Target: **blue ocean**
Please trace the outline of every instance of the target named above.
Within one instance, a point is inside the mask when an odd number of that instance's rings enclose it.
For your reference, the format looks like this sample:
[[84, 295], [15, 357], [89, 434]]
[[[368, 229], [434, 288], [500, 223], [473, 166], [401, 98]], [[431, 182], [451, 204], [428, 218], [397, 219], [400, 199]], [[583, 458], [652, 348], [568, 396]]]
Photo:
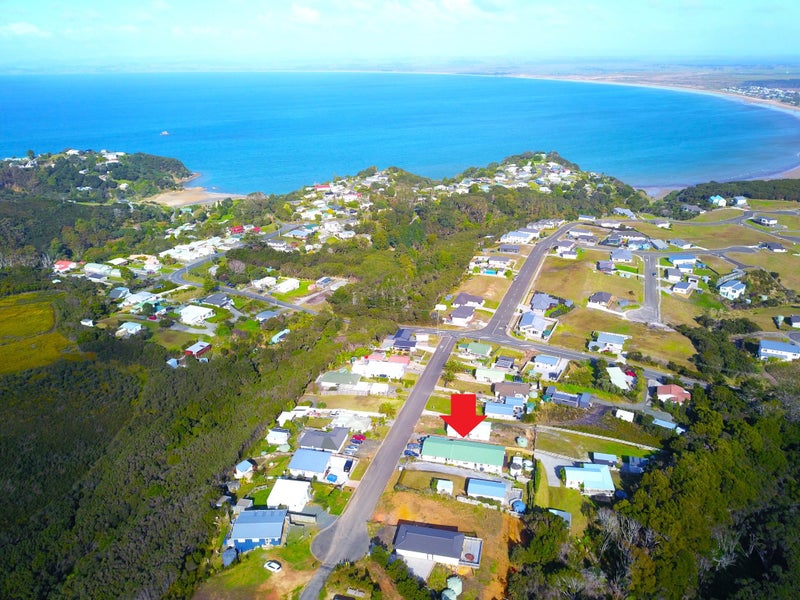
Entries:
[[480, 76], [344, 73], [198, 73], [194, 74], [124, 74], [37, 76], [0, 76], [0, 156], [23, 156], [27, 150], [54, 152], [69, 148], [138, 151], [176, 157], [202, 176], [191, 184], [229, 193], [283, 193], [372, 166], [396, 166], [434, 179], [452, 176], [470, 166], [480, 166], [526, 150], [555, 150], [584, 169], [607, 173], [637, 187], [656, 188], [764, 176], [800, 165], [800, 118], [796, 114], [709, 95], [659, 89], [558, 81]]

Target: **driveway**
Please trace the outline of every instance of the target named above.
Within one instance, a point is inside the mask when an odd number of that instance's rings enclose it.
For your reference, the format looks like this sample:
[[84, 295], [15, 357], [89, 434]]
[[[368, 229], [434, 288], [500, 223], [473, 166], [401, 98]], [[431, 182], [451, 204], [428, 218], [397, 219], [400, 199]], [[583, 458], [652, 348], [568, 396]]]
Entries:
[[553, 454], [535, 450], [533, 456], [543, 464], [546, 474], [549, 487], [561, 487], [561, 481], [559, 475], [561, 468], [568, 466], [573, 466], [576, 461], [570, 460], [565, 457], [561, 457]]

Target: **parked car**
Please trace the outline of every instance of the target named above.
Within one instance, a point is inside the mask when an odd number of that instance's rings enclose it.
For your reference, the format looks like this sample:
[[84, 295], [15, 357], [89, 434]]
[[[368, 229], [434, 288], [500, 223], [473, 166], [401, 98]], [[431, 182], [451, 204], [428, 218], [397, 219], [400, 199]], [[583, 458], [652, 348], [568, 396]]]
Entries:
[[357, 451], [359, 448], [359, 446], [354, 444], [350, 444], [345, 447], [346, 450], [350, 450]]
[[411, 450], [405, 450], [404, 452], [404, 456], [411, 457], [419, 457], [419, 455], [418, 453]]
[[366, 436], [362, 434], [356, 434], [351, 437], [355, 440], [357, 440], [362, 442], [366, 440]]
[[362, 440], [358, 440], [354, 438], [351, 438], [350, 440], [350, 444], [360, 445], [364, 442]]
[[421, 449], [421, 445], [417, 443], [411, 443], [407, 444], [407, 449], [410, 450], [417, 450]]
[[354, 450], [347, 449], [345, 450], [341, 453], [347, 456], [354, 456], [356, 451]]
[[282, 567], [281, 563], [275, 560], [269, 560], [264, 563], [264, 568], [272, 572], [278, 573], [277, 572], [281, 571]]
[[343, 470], [345, 473], [349, 473], [351, 471], [353, 464], [353, 460], [347, 460], [344, 465]]

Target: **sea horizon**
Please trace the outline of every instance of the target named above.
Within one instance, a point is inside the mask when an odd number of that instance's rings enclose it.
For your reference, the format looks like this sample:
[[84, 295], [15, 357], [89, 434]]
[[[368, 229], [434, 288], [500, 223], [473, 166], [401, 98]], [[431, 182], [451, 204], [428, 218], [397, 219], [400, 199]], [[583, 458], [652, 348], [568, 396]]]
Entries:
[[[70, 148], [154, 153], [180, 159], [192, 171], [201, 175], [190, 184], [230, 194], [290, 192], [314, 183], [356, 173], [370, 166], [395, 166], [432, 179], [450, 178], [472, 166], [479, 167], [525, 151], [554, 151], [586, 170], [603, 172], [641, 189], [672, 189], [710, 180], [722, 181], [775, 177], [800, 165], [800, 113], [783, 107], [758, 103], [707, 90], [520, 74], [333, 71], [289, 71], [252, 72], [0, 75], [0, 156], [23, 156], [29, 147], [38, 152], [56, 152]], [[57, 107], [47, 98], [62, 97]]]

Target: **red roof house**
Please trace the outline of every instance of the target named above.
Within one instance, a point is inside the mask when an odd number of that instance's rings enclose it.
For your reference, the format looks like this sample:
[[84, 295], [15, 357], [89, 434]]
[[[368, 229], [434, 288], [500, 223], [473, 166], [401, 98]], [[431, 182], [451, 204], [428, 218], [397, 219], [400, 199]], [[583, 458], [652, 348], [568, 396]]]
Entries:
[[672, 384], [666, 385], [658, 386], [656, 392], [657, 398], [662, 401], [671, 402], [681, 404], [691, 399], [691, 394], [679, 385]]

